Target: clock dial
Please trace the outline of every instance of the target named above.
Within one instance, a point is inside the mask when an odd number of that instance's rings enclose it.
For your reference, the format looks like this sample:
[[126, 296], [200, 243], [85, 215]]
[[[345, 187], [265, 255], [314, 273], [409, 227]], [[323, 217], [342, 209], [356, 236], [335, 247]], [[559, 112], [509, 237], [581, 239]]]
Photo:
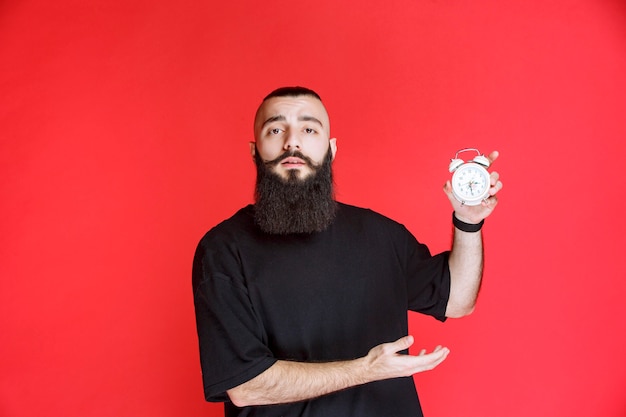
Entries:
[[470, 205], [478, 205], [488, 195], [489, 185], [489, 173], [481, 166], [474, 163], [466, 163], [457, 169], [454, 174], [452, 180], [453, 189], [455, 197], [465, 204]]

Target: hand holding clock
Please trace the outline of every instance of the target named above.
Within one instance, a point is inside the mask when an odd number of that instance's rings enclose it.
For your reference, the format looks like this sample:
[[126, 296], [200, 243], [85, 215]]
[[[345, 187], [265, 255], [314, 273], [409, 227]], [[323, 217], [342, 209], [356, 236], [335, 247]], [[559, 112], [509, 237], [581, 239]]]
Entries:
[[[450, 170], [456, 171], [452, 179], [447, 181], [444, 186], [444, 191], [448, 197], [454, 210], [456, 218], [463, 222], [471, 224], [477, 224], [489, 216], [496, 206], [498, 201], [497, 194], [502, 188], [502, 183], [499, 179], [499, 174], [495, 172], [488, 173], [484, 168], [474, 163], [469, 162]], [[489, 166], [499, 157], [499, 152], [495, 151], [486, 156]]]

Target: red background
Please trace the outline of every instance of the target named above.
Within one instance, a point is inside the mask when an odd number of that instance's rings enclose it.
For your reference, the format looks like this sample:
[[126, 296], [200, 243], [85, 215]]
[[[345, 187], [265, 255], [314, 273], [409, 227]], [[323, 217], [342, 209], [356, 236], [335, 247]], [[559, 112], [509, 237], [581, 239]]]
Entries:
[[63, 1], [8, 0], [0, 3], [0, 402], [1, 416], [220, 416], [221, 406], [203, 401], [190, 280], [191, 261], [195, 245], [206, 230], [251, 200], [254, 172], [248, 150], [253, 114], [262, 97], [276, 86], [299, 84], [318, 90], [328, 107], [339, 148], [335, 166], [340, 201], [370, 207], [403, 223], [435, 252], [447, 249], [451, 237], [450, 206], [440, 188], [448, 177], [447, 164], [458, 148], [469, 146], [502, 152], [496, 165], [505, 185], [497, 211], [485, 224], [487, 270], [478, 308], [472, 317], [443, 324], [412, 314], [411, 330], [420, 346], [448, 345], [453, 353], [437, 370], [415, 377], [428, 416], [626, 416], [626, 358], [624, 238], [626, 230], [624, 165], [626, 134], [626, 6], [623, 1], [583, 0], [440, 1], [418, 0], [301, 3], [290, 1]]

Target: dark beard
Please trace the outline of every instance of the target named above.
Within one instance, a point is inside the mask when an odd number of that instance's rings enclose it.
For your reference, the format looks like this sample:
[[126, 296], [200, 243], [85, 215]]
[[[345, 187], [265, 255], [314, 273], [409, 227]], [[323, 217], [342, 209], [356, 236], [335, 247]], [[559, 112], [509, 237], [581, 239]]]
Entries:
[[[255, 193], [255, 222], [264, 232], [272, 234], [298, 234], [320, 232], [326, 229], [334, 220], [337, 207], [334, 197], [332, 171], [331, 167], [332, 159], [330, 147], [321, 165], [316, 165], [307, 157], [297, 151], [293, 152], [289, 151], [272, 161], [264, 162], [260, 157], [258, 152], [254, 153], [257, 170], [257, 177]], [[297, 170], [291, 170], [287, 179], [283, 179], [271, 169], [285, 158], [293, 156], [303, 159], [313, 171], [304, 179], [299, 179]]]

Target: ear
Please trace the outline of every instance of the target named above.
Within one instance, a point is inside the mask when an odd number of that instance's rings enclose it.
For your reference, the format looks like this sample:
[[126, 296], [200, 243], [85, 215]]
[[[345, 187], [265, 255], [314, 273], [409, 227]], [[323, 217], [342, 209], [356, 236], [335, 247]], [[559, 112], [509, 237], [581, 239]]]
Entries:
[[256, 152], [256, 142], [252, 141], [250, 143], [249, 141], [250, 151], [251, 155], [253, 160], [254, 160]]
[[331, 153], [332, 155], [332, 159], [334, 160], [337, 150], [336, 138], [333, 138], [329, 140]]

